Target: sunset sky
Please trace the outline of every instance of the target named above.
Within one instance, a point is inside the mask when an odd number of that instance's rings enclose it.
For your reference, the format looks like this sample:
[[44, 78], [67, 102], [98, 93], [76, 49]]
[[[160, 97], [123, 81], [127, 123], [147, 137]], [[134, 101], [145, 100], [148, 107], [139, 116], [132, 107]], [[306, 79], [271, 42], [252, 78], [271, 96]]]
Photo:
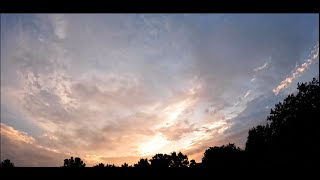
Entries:
[[311, 81], [313, 77], [319, 77], [319, 14], [67, 14], [1, 14], [1, 160], [10, 159], [17, 166], [61, 166], [65, 158], [79, 156], [89, 167], [99, 163], [120, 165], [126, 162], [131, 165], [143, 157], [149, 157], [159, 153], [169, 153], [173, 151], [180, 151], [188, 155], [189, 160], [194, 159], [200, 163], [204, 152], [209, 146], [218, 146], [231, 142], [244, 149], [249, 128], [265, 122], [271, 108], [289, 94], [295, 92], [298, 82]]

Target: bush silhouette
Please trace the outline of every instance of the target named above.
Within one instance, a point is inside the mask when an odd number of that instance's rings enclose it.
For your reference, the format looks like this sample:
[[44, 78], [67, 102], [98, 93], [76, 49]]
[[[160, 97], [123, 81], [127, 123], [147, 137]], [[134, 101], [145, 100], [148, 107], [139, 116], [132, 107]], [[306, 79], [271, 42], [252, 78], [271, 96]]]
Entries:
[[73, 157], [69, 158], [71, 159], [66, 159], [65, 158], [63, 167], [84, 167], [87, 165], [80, 159], [82, 158], [76, 157], [74, 160]]
[[228, 145], [225, 145], [218, 147], [219, 146], [211, 147], [205, 151], [204, 156], [202, 160], [202, 164], [204, 167], [211, 168], [218, 168], [243, 167], [245, 160], [245, 156], [244, 151], [237, 147], [233, 144], [229, 143]]
[[0, 167], [15, 167], [14, 164], [15, 163], [10, 162], [10, 160], [9, 159], [5, 159], [5, 160], [1, 162]]
[[116, 167], [114, 164], [110, 165], [112, 164], [107, 164], [104, 166], [108, 168], [112, 168]]
[[92, 167], [104, 168], [106, 166], [102, 163], [97, 164], [99, 165], [95, 165]]
[[138, 163], [134, 164], [134, 167], [138, 167], [141, 168], [139, 167], [146, 168], [152, 166], [149, 164], [151, 163], [149, 163], [147, 158], [145, 159], [144, 160], [143, 158], [139, 160]]
[[120, 166], [123, 168], [128, 168], [130, 166], [126, 163], [125, 163]]

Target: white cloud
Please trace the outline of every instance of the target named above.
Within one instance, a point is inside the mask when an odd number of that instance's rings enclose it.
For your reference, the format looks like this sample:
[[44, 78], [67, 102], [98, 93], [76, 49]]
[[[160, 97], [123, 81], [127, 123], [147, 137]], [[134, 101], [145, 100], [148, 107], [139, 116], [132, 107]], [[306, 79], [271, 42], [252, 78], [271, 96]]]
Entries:
[[245, 99], [251, 92], [251, 90], [248, 90], [244, 97]]
[[265, 62], [263, 65], [254, 69], [255, 72], [260, 71], [268, 67], [269, 63], [270, 62]]
[[250, 80], [251, 82], [255, 81], [256, 77], [255, 76]]
[[309, 58], [307, 59], [305, 59], [304, 63], [299, 67], [297, 67], [295, 71], [290, 76], [286, 78], [275, 88], [273, 90], [274, 93], [277, 94], [283, 89], [289, 86], [293, 81], [294, 80], [301, 75], [304, 71], [308, 69], [311, 64], [315, 62], [313, 61], [319, 60], [319, 43], [317, 43], [312, 50], [309, 55]]

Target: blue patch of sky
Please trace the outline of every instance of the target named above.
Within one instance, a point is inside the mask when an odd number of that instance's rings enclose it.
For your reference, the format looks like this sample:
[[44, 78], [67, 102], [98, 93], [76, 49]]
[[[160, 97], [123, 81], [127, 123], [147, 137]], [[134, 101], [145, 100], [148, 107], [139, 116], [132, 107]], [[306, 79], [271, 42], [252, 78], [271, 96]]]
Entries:
[[1, 123], [13, 127], [18, 130], [25, 132], [34, 137], [37, 136], [42, 135], [44, 132], [33, 123], [29, 120], [24, 117], [23, 117], [16, 112], [12, 112], [5, 104], [1, 104]]

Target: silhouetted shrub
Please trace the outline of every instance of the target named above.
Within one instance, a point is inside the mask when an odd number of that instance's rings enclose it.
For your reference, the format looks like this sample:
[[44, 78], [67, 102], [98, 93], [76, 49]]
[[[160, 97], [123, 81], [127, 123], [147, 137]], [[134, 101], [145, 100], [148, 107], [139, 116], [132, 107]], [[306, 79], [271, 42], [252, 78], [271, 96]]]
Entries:
[[205, 151], [204, 156], [202, 160], [202, 164], [204, 167], [211, 168], [224, 168], [243, 167], [245, 164], [245, 155], [244, 151], [237, 147], [233, 144], [229, 143], [228, 145], [224, 145], [219, 147], [215, 146], [216, 147], [210, 147]]
[[3, 161], [2, 161], [0, 165], [0, 167], [16, 167], [13, 165], [15, 164], [9, 161], [11, 160], [7, 159]]
[[76, 157], [74, 160], [73, 157], [69, 158], [71, 159], [66, 159], [65, 158], [63, 167], [84, 167], [87, 165], [80, 159], [82, 158]]

